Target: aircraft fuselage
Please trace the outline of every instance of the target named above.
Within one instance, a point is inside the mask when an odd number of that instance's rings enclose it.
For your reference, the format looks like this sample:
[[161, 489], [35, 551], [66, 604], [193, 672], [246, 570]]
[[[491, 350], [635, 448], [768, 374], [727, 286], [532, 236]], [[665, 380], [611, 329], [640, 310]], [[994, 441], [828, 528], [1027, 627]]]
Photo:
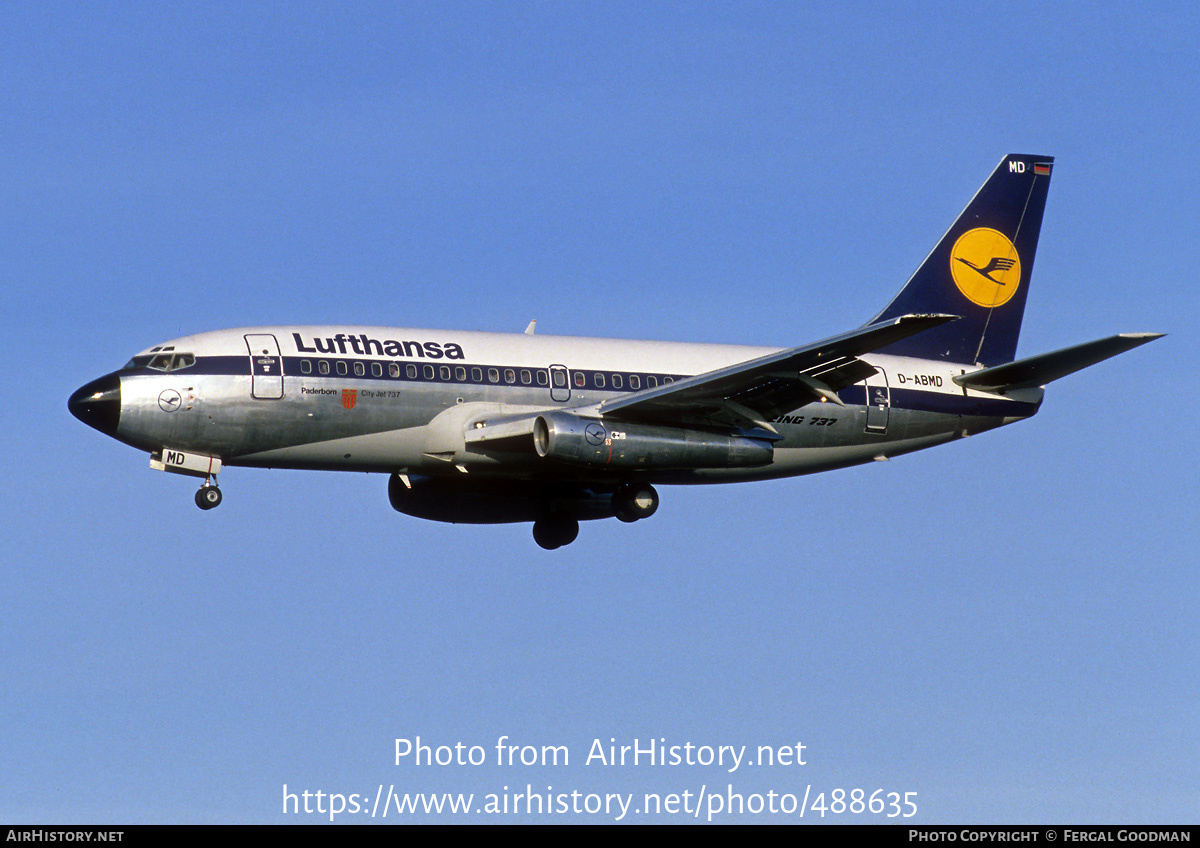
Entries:
[[[531, 444], [473, 445], [463, 437], [475, 427], [504, 417], [556, 409], [580, 411], [622, 394], [665, 384], [771, 353], [773, 348], [366, 327], [261, 327], [188, 335], [144, 351], [113, 376], [120, 381], [119, 414], [113, 437], [151, 453], [167, 448], [219, 457], [223, 465], [441, 475], [562, 476], [563, 465], [535, 454]], [[770, 420], [778, 435], [770, 461], [750, 467], [637, 468], [636, 475], [652, 483], [703, 483], [794, 476], [886, 458], [983, 431], [1035, 414], [1042, 399], [1040, 388], [1017, 399], [963, 389], [951, 381], [975, 366], [895, 356], [863, 356], [878, 373], [837, 393], [844, 405], [817, 401]], [[629, 470], [589, 467], [577, 476], [598, 481], [617, 481], [631, 476]]]

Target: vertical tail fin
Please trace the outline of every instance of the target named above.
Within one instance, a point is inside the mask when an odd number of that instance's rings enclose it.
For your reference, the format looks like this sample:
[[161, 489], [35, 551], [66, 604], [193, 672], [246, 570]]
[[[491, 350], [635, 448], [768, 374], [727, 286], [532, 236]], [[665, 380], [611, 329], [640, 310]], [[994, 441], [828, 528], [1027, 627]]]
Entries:
[[896, 297], [872, 322], [915, 313], [942, 313], [960, 315], [960, 319], [894, 343], [880, 352], [925, 358], [994, 365], [1014, 360], [1054, 157], [1011, 154], [1005, 157]]

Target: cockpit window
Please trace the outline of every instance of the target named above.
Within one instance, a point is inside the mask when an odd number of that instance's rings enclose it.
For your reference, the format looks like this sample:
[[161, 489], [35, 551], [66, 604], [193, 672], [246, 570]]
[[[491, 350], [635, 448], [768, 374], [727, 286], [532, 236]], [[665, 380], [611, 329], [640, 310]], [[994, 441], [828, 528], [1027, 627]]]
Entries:
[[195, 364], [195, 355], [190, 353], [175, 353], [165, 352], [152, 355], [142, 355], [133, 357], [121, 370], [126, 371], [148, 368], [161, 371], [176, 371], [190, 367]]

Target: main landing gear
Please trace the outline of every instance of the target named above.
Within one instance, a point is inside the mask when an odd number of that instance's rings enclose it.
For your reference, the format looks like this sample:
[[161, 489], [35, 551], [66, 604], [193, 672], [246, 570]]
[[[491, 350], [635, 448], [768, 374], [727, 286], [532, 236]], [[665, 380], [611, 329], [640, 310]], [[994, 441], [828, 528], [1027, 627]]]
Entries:
[[577, 538], [579, 530], [579, 523], [577, 519], [568, 515], [557, 514], [540, 519], [533, 524], [533, 536], [538, 545], [547, 550], [553, 550], [571, 543]]
[[195, 498], [196, 505], [203, 510], [209, 510], [219, 506], [222, 500], [222, 494], [217, 484], [215, 477], [211, 477], [211, 482], [207, 477], [204, 483], [196, 493]]
[[[623, 522], [631, 523], [652, 516], [658, 508], [660, 498], [652, 485], [642, 482], [624, 483], [616, 489], [611, 498], [611, 514]], [[532, 535], [539, 546], [548, 550], [553, 550], [571, 543], [577, 538], [579, 530], [579, 520], [568, 511], [557, 511], [535, 521]], [[591, 514], [593, 518], [603, 517], [603, 513], [599, 515]]]
[[629, 523], [651, 517], [656, 511], [659, 505], [659, 497], [654, 487], [647, 483], [638, 482], [622, 484], [613, 495], [613, 506], [616, 517], [623, 522]]

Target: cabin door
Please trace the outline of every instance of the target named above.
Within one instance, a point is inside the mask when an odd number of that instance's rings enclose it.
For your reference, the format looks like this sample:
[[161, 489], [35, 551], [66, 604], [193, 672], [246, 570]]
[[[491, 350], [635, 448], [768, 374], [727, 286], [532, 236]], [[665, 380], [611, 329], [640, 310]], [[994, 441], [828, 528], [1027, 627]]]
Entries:
[[878, 368], [876, 374], [865, 380], [867, 409], [865, 431], [875, 433], [886, 433], [890, 411], [890, 394], [885, 371]]
[[250, 357], [252, 378], [252, 397], [259, 399], [278, 399], [283, 397], [283, 368], [282, 359], [276, 337], [272, 334], [246, 334], [245, 339]]

